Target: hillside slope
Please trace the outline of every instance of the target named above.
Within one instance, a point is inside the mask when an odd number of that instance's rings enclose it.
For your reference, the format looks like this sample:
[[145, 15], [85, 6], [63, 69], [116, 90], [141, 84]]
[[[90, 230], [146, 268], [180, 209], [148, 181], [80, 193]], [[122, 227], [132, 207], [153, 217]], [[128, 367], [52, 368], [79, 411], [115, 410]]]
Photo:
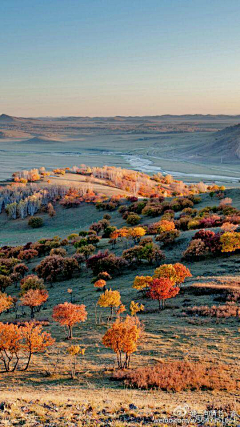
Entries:
[[201, 145], [199, 143], [189, 148], [180, 154], [190, 158], [199, 161], [205, 161], [208, 163], [236, 163], [240, 162], [240, 124], [238, 124], [233, 126], [227, 127], [207, 137]]

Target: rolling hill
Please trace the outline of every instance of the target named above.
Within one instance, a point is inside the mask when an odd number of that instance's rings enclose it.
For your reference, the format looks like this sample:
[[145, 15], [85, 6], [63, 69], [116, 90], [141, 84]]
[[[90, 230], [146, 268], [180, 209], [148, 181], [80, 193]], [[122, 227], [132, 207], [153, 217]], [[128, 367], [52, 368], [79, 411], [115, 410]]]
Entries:
[[200, 161], [204, 161], [208, 163], [236, 163], [240, 162], [240, 124], [238, 124], [233, 126], [227, 127], [207, 137], [203, 143], [199, 144], [199, 143], [185, 150], [180, 154], [192, 159]]

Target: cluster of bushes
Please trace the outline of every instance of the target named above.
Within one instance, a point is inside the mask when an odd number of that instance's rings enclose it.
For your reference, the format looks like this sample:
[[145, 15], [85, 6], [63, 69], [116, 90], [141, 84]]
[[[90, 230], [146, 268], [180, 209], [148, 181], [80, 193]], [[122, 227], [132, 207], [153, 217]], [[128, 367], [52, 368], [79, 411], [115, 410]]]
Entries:
[[134, 247], [124, 250], [122, 255], [123, 257], [131, 266], [140, 264], [143, 261], [147, 261], [150, 265], [154, 263], [159, 264], [165, 257], [164, 253], [160, 250], [158, 246], [152, 242], [148, 242], [148, 240], [144, 240], [140, 241], [139, 245], [135, 245]]
[[119, 200], [114, 199], [112, 200], [110, 199], [109, 201], [97, 202], [96, 201], [96, 206], [95, 204], [97, 210], [103, 210], [112, 211], [116, 210], [119, 206], [120, 204]]
[[123, 257], [119, 257], [112, 253], [111, 253], [107, 250], [103, 252], [99, 251], [96, 255], [91, 256], [93, 257], [88, 258], [86, 262], [87, 268], [91, 269], [94, 275], [97, 275], [102, 272], [106, 272], [113, 276], [120, 274], [128, 265], [128, 263]]
[[72, 257], [63, 257], [59, 255], [55, 255], [51, 256], [48, 256], [41, 261], [37, 266], [35, 270], [39, 277], [44, 279], [50, 282], [54, 282], [58, 280], [64, 280], [72, 278], [75, 273], [79, 272], [80, 267], [78, 262], [76, 258]]
[[23, 263], [19, 262], [19, 259], [13, 258], [0, 258], [0, 291], [2, 291], [6, 289], [6, 288], [14, 283], [17, 283], [28, 271], [28, 267]]
[[240, 215], [239, 211], [235, 208], [231, 206], [227, 205], [220, 206], [208, 206], [198, 211], [199, 210], [188, 208], [183, 210], [181, 214], [179, 219], [175, 220], [175, 227], [181, 230], [203, 229], [207, 228], [220, 227], [225, 223], [240, 224]]
[[181, 197], [173, 199], [170, 201], [158, 201], [155, 199], [149, 201], [146, 205], [142, 211], [142, 214], [149, 216], [153, 216], [152, 217], [161, 215], [170, 210], [170, 211], [177, 212], [181, 211], [186, 208], [192, 208], [195, 204], [200, 202], [200, 198], [199, 198], [195, 196], [190, 196], [188, 197]]
[[183, 254], [183, 259], [195, 260], [199, 260], [209, 255], [218, 256], [222, 253], [229, 252], [237, 252], [240, 248], [240, 233], [236, 232], [222, 232], [216, 233], [212, 231], [208, 230], [199, 230], [193, 237], [188, 247]]
[[140, 389], [159, 389], [170, 392], [177, 392], [191, 390], [235, 390], [237, 385], [236, 380], [233, 379], [223, 365], [212, 365], [201, 363], [186, 361], [172, 361], [158, 364], [154, 366], [142, 367], [128, 371], [119, 371], [114, 374], [113, 379], [124, 381], [127, 386]]
[[150, 197], [150, 199], [146, 199], [141, 201], [137, 201], [129, 205], [124, 205], [120, 206], [119, 211], [123, 218], [129, 221], [128, 217], [129, 218], [134, 214], [136, 215], [132, 217], [137, 221], [137, 215], [141, 215], [140, 214], [153, 217], [164, 215], [166, 220], [174, 217], [174, 213], [182, 210], [186, 208], [193, 208], [194, 204], [200, 202], [200, 198], [195, 196], [183, 197], [176, 198], [170, 201], [164, 201], [164, 197], [160, 196], [161, 197]]
[[42, 239], [34, 243], [30, 242], [25, 245], [12, 247], [13, 246], [4, 246], [0, 248], [0, 257], [7, 258], [17, 258], [21, 260], [29, 260], [35, 257], [42, 256], [49, 254], [52, 249], [59, 248], [68, 244], [68, 241], [57, 236], [53, 237], [55, 238], [49, 239]]

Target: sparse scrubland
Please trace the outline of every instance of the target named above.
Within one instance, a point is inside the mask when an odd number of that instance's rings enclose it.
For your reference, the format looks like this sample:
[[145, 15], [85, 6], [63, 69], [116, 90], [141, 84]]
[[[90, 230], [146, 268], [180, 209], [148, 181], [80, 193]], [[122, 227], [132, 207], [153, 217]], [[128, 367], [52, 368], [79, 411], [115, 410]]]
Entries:
[[[239, 368], [240, 284], [239, 268], [240, 240], [240, 193], [238, 189], [227, 190], [216, 185], [194, 184], [189, 185], [160, 174], [150, 177], [145, 174], [111, 167], [90, 168], [83, 165], [79, 168], [57, 169], [50, 173], [41, 168], [14, 174], [12, 184], [0, 187], [1, 225], [0, 272], [0, 419], [3, 425], [116, 425], [165, 425], [163, 418], [183, 416], [190, 417], [190, 412], [219, 411], [235, 426], [240, 405], [239, 388]], [[194, 417], [189, 425], [199, 425]], [[80, 179], [73, 186], [72, 177]], [[200, 425], [217, 425], [208, 421]]]

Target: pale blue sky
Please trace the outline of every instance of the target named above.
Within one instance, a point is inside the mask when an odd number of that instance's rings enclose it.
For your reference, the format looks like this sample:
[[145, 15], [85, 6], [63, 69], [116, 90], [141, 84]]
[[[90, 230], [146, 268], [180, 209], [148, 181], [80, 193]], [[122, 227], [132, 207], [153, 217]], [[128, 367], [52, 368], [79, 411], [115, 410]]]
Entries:
[[240, 0], [234, 0], [33, 0], [0, 0], [0, 112], [19, 116], [72, 115], [91, 116], [176, 114], [193, 113], [219, 113], [240, 114]]

